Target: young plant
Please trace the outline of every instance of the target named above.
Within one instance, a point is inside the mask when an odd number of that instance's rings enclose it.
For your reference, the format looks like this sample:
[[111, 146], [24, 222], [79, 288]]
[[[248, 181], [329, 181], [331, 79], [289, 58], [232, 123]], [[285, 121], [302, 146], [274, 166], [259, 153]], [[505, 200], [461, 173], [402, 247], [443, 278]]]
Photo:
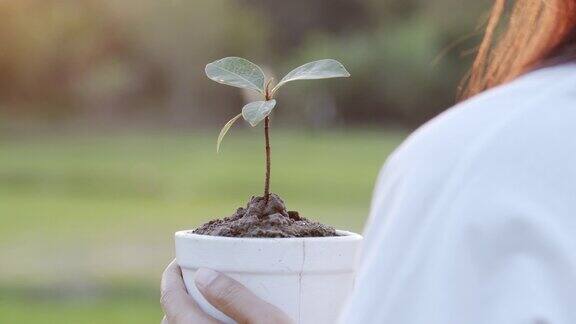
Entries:
[[340, 62], [332, 59], [324, 59], [308, 63], [298, 67], [286, 74], [276, 85], [272, 87], [273, 79], [267, 79], [260, 67], [245, 59], [237, 57], [226, 57], [206, 65], [205, 71], [208, 78], [222, 84], [258, 91], [262, 96], [262, 100], [249, 103], [243, 107], [241, 113], [227, 122], [221, 130], [217, 140], [217, 153], [224, 137], [233, 124], [242, 116], [252, 127], [257, 126], [264, 119], [265, 154], [266, 158], [266, 169], [264, 191], [264, 197], [267, 202], [270, 191], [271, 154], [269, 134], [269, 116], [276, 105], [275, 95], [279, 88], [289, 82], [298, 80], [321, 79], [351, 76]]

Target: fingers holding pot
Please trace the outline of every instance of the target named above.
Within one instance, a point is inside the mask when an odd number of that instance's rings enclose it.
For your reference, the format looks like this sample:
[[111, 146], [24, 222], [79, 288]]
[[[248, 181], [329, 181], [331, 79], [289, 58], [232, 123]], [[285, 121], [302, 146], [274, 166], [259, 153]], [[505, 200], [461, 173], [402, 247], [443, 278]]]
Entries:
[[277, 323], [281, 324], [293, 322], [286, 314], [276, 307], [269, 303], [261, 299], [244, 286], [231, 278], [220, 273], [209, 269], [201, 268], [195, 274], [194, 281], [198, 289], [206, 299], [207, 301], [225, 314], [239, 323], [249, 323], [253, 324], [266, 323]]

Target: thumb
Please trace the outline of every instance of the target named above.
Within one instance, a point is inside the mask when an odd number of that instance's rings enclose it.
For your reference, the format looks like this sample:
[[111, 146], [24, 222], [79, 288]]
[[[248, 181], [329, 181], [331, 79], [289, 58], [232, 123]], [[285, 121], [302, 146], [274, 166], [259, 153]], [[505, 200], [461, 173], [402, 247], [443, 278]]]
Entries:
[[187, 293], [180, 269], [176, 262], [173, 260], [163, 273], [161, 284], [161, 298], [160, 302], [166, 316], [162, 319], [162, 324], [175, 323], [197, 323], [210, 324], [217, 323], [217, 321], [204, 313], [194, 301]]
[[208, 302], [239, 323], [248, 323], [252, 324], [261, 323], [292, 323], [289, 317], [276, 307], [259, 298], [244, 286], [238, 282], [218, 272], [209, 269], [201, 268], [195, 273], [195, 284]]

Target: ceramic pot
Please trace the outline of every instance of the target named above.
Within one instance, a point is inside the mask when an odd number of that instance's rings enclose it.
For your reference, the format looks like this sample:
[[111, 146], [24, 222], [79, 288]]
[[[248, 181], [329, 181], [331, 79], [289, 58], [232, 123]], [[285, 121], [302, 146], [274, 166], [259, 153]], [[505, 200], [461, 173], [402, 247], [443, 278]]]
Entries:
[[301, 238], [237, 238], [210, 236], [194, 234], [190, 231], [180, 231], [175, 233], [176, 260], [182, 270], [184, 281], [189, 293], [206, 313], [225, 323], [235, 322], [208, 303], [194, 285], [194, 272], [200, 268], [209, 268], [225, 274], [240, 282], [258, 296], [281, 309], [297, 323], [333, 323], [337, 320], [339, 313], [352, 290], [354, 283], [356, 261], [362, 237], [354, 232], [338, 231], [339, 236], [331, 237]]

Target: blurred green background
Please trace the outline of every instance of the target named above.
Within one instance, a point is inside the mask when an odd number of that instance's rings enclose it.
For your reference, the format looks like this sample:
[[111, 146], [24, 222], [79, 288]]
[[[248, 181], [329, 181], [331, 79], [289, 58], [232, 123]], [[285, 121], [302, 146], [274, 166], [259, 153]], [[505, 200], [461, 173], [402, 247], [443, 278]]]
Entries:
[[386, 157], [411, 130], [453, 104], [459, 80], [464, 76], [479, 36], [476, 30], [490, 1], [424, 0], [325, 0], [303, 1], [257, 0], [105, 0], [5, 0], [0, 5], [0, 323], [159, 323], [158, 287], [161, 270], [173, 258], [172, 235], [175, 230], [192, 228], [212, 218], [226, 216], [262, 190], [264, 169], [262, 129], [238, 123], [224, 141], [221, 154], [215, 154], [215, 141], [220, 127], [240, 110], [248, 96], [242, 91], [213, 83], [204, 77], [203, 65], [224, 56], [243, 56], [257, 63], [278, 78], [296, 66], [320, 58], [334, 58], [343, 62], [353, 76], [347, 79], [295, 83], [282, 89], [272, 124], [272, 190], [282, 196], [290, 209], [299, 210], [304, 216], [343, 228], [361, 231], [368, 209], [375, 177]]

